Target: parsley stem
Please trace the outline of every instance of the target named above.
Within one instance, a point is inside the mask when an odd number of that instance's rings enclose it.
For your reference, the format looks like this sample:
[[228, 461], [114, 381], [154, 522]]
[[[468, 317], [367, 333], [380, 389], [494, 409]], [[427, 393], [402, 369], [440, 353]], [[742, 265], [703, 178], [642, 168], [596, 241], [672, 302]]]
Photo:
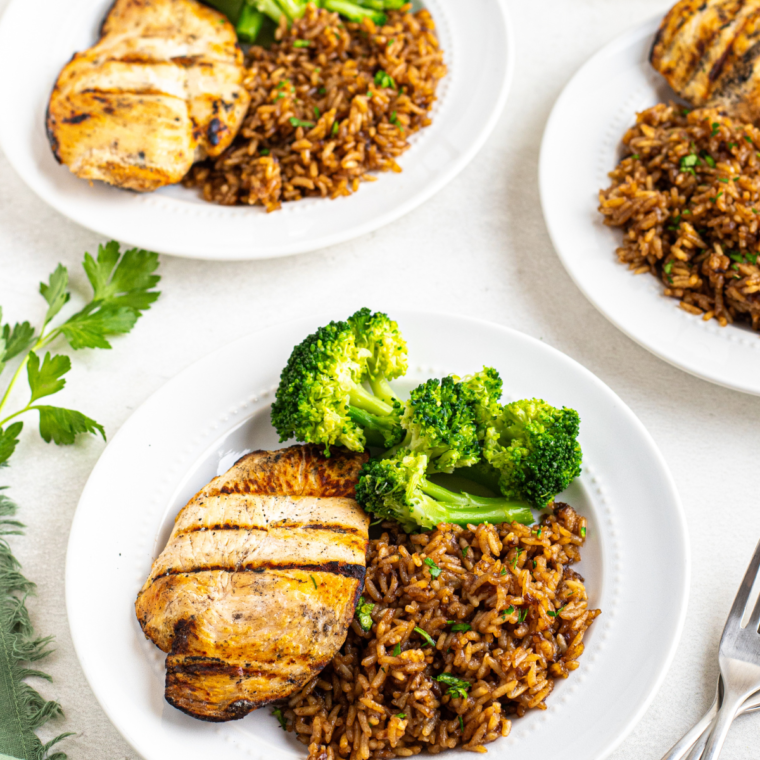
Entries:
[[[2, 412], [8, 401], [13, 388], [18, 380], [21, 374], [28, 362], [30, 353], [37, 350], [45, 345], [44, 338], [44, 330], [47, 324], [43, 326], [43, 330], [39, 337], [33, 346], [27, 350], [25, 356], [19, 364], [0, 402], [0, 412]], [[0, 424], [1, 427], [6, 422], [21, 413], [19, 412], [4, 419]], [[28, 407], [21, 411], [26, 411], [29, 407]]]

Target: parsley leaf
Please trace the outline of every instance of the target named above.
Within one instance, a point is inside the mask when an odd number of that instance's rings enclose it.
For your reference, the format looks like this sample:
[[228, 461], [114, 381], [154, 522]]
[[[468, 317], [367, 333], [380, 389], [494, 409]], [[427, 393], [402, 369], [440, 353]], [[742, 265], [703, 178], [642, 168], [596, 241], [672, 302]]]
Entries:
[[0, 427], [0, 466], [12, 456], [19, 441], [18, 437], [22, 431], [23, 423], [19, 421], [11, 424], [4, 430]]
[[63, 306], [68, 302], [70, 295], [67, 289], [68, 285], [68, 272], [60, 263], [55, 270], [50, 276], [48, 284], [40, 283], [39, 289], [49, 306], [45, 318], [45, 324], [49, 323], [52, 318], [56, 316]]
[[459, 678], [449, 673], [442, 673], [435, 678], [435, 680], [448, 686], [446, 693], [453, 698], [467, 698], [467, 692], [471, 685], [470, 682]]
[[42, 363], [36, 353], [32, 351], [29, 355], [27, 367], [28, 382], [31, 390], [30, 404], [40, 398], [55, 394], [64, 388], [66, 381], [61, 378], [69, 372], [71, 368], [71, 361], [68, 356], [60, 355], [51, 356], [50, 352], [46, 353]]
[[376, 604], [365, 601], [364, 597], [360, 596], [356, 611], [356, 616], [360, 626], [364, 632], [369, 632], [372, 628], [373, 622], [371, 614]]
[[453, 621], [447, 621], [447, 625], [451, 625], [451, 630], [454, 632], [466, 632], [472, 629], [472, 625], [465, 623], [460, 623]]
[[431, 577], [434, 579], [438, 578], [441, 574], [442, 570], [431, 558], [427, 557], [423, 563], [429, 567]]
[[396, 84], [394, 78], [385, 71], [381, 69], [375, 74], [374, 81], [376, 85], [382, 88], [391, 88], [396, 89]]
[[420, 635], [426, 642], [429, 645], [435, 647], [435, 642], [431, 636], [427, 632], [422, 629], [418, 627], [414, 627], [414, 631]]
[[396, 657], [400, 656], [401, 652], [401, 647], [400, 643], [397, 643], [392, 652], [393, 656], [397, 656]]
[[[21, 353], [30, 347], [34, 341], [35, 332], [30, 323], [26, 322], [14, 324], [13, 328], [8, 324], [4, 325], [0, 334], [0, 343], [4, 347], [0, 349], [0, 362], [4, 363]], [[0, 309], [0, 317], [2, 312]]]
[[301, 127], [306, 129], [310, 129], [314, 127], [314, 123], [309, 121], [304, 121], [299, 119], [295, 117], [290, 117], [289, 122], [293, 127]]
[[58, 445], [70, 445], [74, 443], [77, 435], [85, 433], [99, 433], [106, 440], [105, 431], [100, 424], [81, 413], [76, 411], [58, 407], [39, 405], [30, 408], [38, 410], [40, 415], [39, 426], [40, 436], [48, 443], [52, 441]]
[[283, 731], [287, 729], [287, 722], [285, 718], [281, 708], [277, 708], [272, 711], [272, 716], [276, 717]]

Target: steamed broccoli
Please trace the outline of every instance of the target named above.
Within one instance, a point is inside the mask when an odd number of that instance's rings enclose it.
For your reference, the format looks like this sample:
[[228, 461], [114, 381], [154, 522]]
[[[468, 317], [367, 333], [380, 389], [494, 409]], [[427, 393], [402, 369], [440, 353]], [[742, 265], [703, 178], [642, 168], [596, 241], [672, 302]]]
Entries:
[[487, 522], [497, 523], [517, 521], [526, 524], [532, 524], [534, 520], [529, 506], [523, 502], [502, 498], [489, 498], [473, 496], [465, 493], [457, 494], [426, 479], [428, 456], [403, 449], [390, 458], [371, 460], [363, 467], [356, 490], [356, 500], [368, 511], [379, 517], [398, 521], [408, 533], [419, 527], [432, 530], [441, 523], [451, 523], [463, 525]]
[[369, 433], [372, 443], [390, 448], [404, 436], [400, 426], [401, 404], [394, 398], [388, 403], [369, 392], [361, 383], [366, 379], [392, 394], [386, 379], [402, 375], [406, 368], [406, 347], [395, 323], [382, 314], [373, 314], [363, 309], [345, 322], [332, 322], [307, 338], [294, 349], [282, 374], [272, 409], [272, 421], [282, 442], [294, 436], [299, 441], [324, 445], [327, 454], [331, 445], [339, 444], [355, 451], [364, 451]]
[[540, 399], [516, 401], [505, 406], [498, 424], [499, 439], [489, 441], [484, 447], [484, 457], [499, 474], [499, 490], [505, 497], [522, 499], [537, 508], [544, 508], [581, 473], [582, 452], [578, 439], [580, 421], [578, 413], [570, 408], [556, 409]]
[[381, 312], [372, 313], [368, 308], [362, 308], [347, 320], [353, 331], [359, 359], [363, 366], [362, 380], [367, 380], [376, 396], [390, 405], [398, 399], [390, 386], [389, 381], [405, 375], [408, 368], [408, 352], [406, 343], [399, 330], [397, 323]]
[[482, 459], [483, 442], [494, 438], [493, 426], [498, 419], [501, 409], [498, 402], [502, 392], [502, 381], [497, 371], [489, 368], [462, 380], [455, 376], [429, 380], [412, 391], [401, 422], [407, 433], [401, 446], [417, 453], [424, 453], [428, 458], [428, 473], [442, 472], [451, 473], [455, 468], [473, 465]]

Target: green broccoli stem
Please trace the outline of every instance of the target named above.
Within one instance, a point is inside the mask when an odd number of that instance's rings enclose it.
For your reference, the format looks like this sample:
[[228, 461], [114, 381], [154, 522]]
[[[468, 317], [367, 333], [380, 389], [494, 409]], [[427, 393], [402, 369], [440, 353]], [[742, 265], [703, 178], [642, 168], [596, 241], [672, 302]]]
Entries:
[[379, 417], [389, 416], [393, 410], [392, 406], [379, 399], [370, 393], [362, 385], [355, 385], [349, 394], [350, 405], [358, 409], [363, 410]]
[[388, 404], [392, 406], [394, 401], [400, 401], [387, 379], [381, 376], [381, 377], [369, 379], [370, 386], [375, 396]]
[[263, 13], [246, 3], [243, 8], [236, 25], [236, 30], [240, 41], [251, 44], [254, 43], [261, 29], [265, 17]]
[[275, 0], [252, 0], [251, 4], [258, 10], [267, 16], [278, 25], [284, 13], [282, 9]]
[[278, 0], [276, 1], [290, 21], [294, 20], [301, 17], [304, 14], [306, 6], [306, 2], [301, 2], [298, 0]]
[[384, 0], [355, 0], [356, 3], [366, 8], [370, 8], [376, 10], [384, 10], [386, 6]]
[[371, 445], [378, 445], [384, 448], [384, 434], [394, 432], [398, 428], [399, 424], [395, 418], [388, 416], [382, 417], [368, 412], [353, 406], [349, 406], [349, 417], [364, 430], [365, 434], [372, 432], [380, 435], [379, 439], [376, 435], [372, 441], [368, 439]]
[[436, 519], [437, 523], [445, 522], [463, 525], [489, 522], [495, 524], [507, 522], [517, 522], [528, 525], [535, 521], [530, 508], [526, 503], [502, 498], [480, 497], [465, 493], [458, 494], [424, 479], [420, 484], [420, 489], [429, 499], [425, 500], [425, 512], [431, 512], [430, 516]]
[[386, 24], [387, 18], [383, 12], [362, 7], [349, 0], [323, 0], [322, 6], [326, 9], [332, 12], [336, 12], [353, 22], [359, 23], [366, 17], [370, 18], [375, 24], [382, 25]]

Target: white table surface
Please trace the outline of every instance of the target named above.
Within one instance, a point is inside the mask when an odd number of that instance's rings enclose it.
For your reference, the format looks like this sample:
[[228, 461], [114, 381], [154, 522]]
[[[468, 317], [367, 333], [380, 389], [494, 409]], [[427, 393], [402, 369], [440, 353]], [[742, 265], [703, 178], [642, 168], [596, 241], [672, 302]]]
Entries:
[[[590, 55], [622, 31], [670, 7], [664, 0], [511, 0], [517, 40], [517, 69], [512, 93], [496, 131], [473, 163], [450, 185], [416, 212], [380, 231], [347, 244], [294, 258], [250, 263], [208, 263], [163, 257], [161, 267], [163, 296], [130, 336], [113, 340], [115, 350], [78, 352], [66, 390], [55, 400], [98, 419], [112, 436], [137, 406], [173, 375], [216, 347], [256, 329], [306, 315], [341, 301], [385, 309], [397, 304], [477, 316], [524, 331], [569, 354], [603, 379], [628, 403], [651, 432], [672, 469], [688, 514], [694, 563], [690, 604], [684, 637], [664, 685], [645, 717], [612, 757], [616, 760], [656, 760], [702, 713], [710, 702], [717, 673], [716, 652], [723, 623], [760, 531], [757, 479], [760, 399], [716, 387], [672, 368], [629, 340], [598, 314], [569, 280], [553, 250], [542, 219], [537, 182], [537, 162], [541, 136], [552, 105], [569, 78]], [[30, 428], [1, 479], [19, 505], [29, 536], [11, 540], [15, 551], [40, 593], [29, 605], [39, 633], [55, 635], [57, 651], [43, 666], [55, 679], [40, 690], [63, 704], [67, 720], [46, 726], [46, 738], [63, 729], [78, 732], [62, 746], [72, 760], [136, 760], [136, 756], [105, 716], [86, 683], [72, 647], [64, 602], [64, 567], [67, 538], [79, 495], [104, 445], [98, 438], [82, 439], [74, 448], [47, 447]], [[36, 286], [61, 261], [69, 267], [76, 288], [86, 285], [80, 266], [83, 251], [95, 252], [100, 238], [49, 209], [30, 192], [0, 153], [0, 300], [7, 320], [40, 319], [45, 311]], [[760, 715], [737, 721], [723, 755], [730, 760], [758, 760]], [[2, 118], [12, 117], [12, 104], [4, 104]], [[646, 598], [641, 599], [641, 615], [647, 615]], [[480, 0], [468, 0], [475, 11]]]

